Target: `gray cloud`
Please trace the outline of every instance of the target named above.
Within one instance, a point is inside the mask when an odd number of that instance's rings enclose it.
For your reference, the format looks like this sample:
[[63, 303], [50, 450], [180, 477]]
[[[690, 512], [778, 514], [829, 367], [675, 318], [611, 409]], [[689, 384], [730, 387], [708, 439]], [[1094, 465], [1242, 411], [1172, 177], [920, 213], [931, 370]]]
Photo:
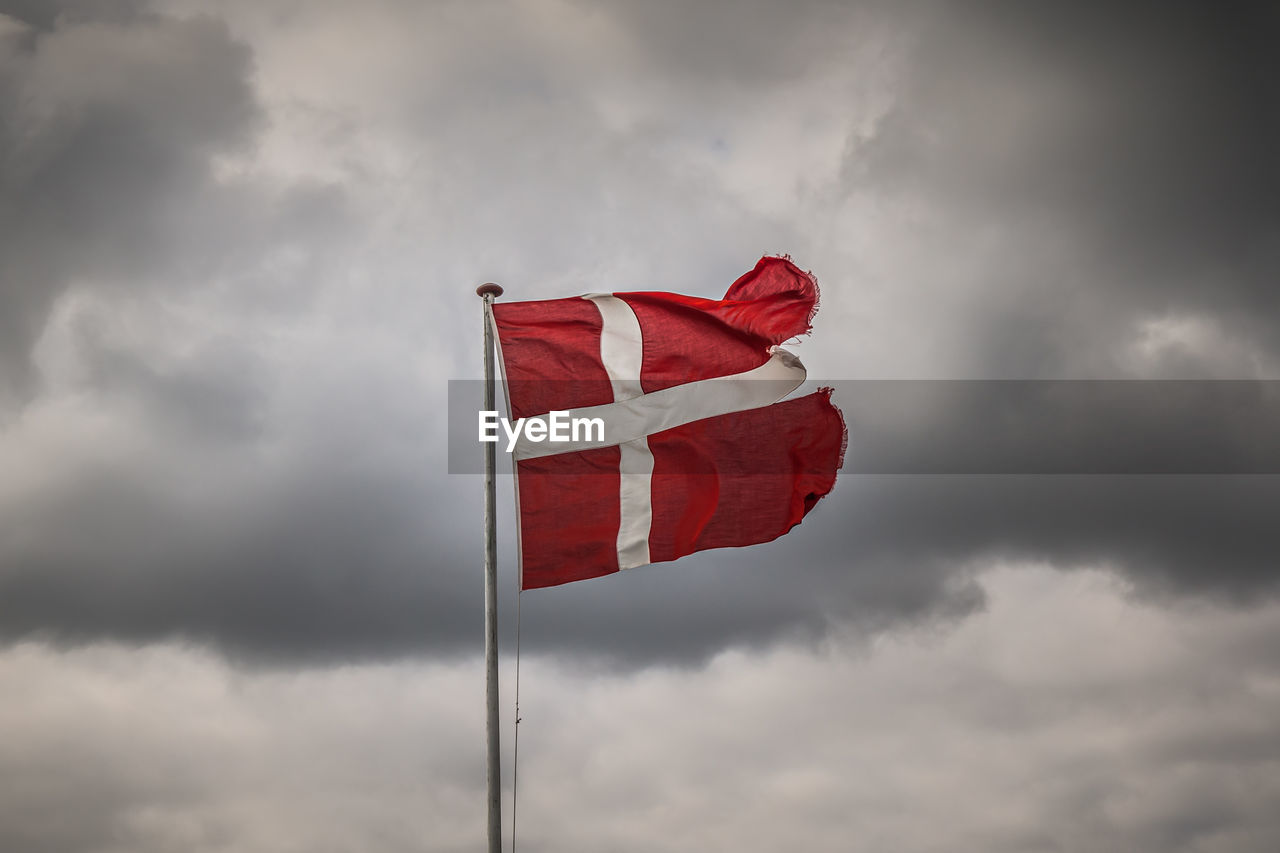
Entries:
[[[1270, 349], [1261, 256], [1230, 249], [1267, 233], [1266, 209], [1245, 173], [1271, 180], [1248, 136], [1271, 121], [1228, 94], [1253, 77], [1251, 41], [1225, 51], [1226, 26], [1170, 16], [1139, 40], [1125, 11], [1110, 25], [1090, 12], [913, 10], [817, 4], [794, 16], [765, 3], [758, 19], [704, 11], [686, 23], [652, 7], [558, 8], [550, 20], [380, 6], [360, 23], [381, 39], [352, 40], [342, 13], [316, 6], [312, 18], [278, 18], [229, 2], [220, 20], [133, 13], [45, 15], [5, 42], [11, 74], [2, 106], [30, 133], [6, 139], [5, 232], [6, 371], [41, 386], [14, 405], [1, 512], [15, 535], [0, 543], [0, 635], [86, 642], [98, 637], [200, 639], [246, 660], [319, 660], [462, 651], [476, 639], [477, 480], [446, 475], [433, 408], [444, 404], [446, 378], [475, 372], [473, 278], [513, 282], [512, 299], [650, 286], [715, 294], [763, 251], [791, 248], [825, 285], [816, 334], [799, 350], [828, 374], [929, 370], [998, 376], [1266, 374]], [[970, 576], [980, 562], [1007, 556], [1127, 572], [1146, 591], [1241, 601], [1274, 593], [1274, 540], [1264, 514], [1276, 488], [1268, 479], [849, 477], [800, 529], [769, 547], [718, 552], [526, 598], [531, 648], [605, 655], [632, 662], [701, 660], [729, 645], [822, 634], [846, 618], [871, 627], [971, 614], [984, 603]], [[937, 452], [959, 460], [971, 435], [945, 412], [915, 416], [897, 437], [938, 435]], [[481, 60], [462, 36], [476, 26], [498, 46]], [[863, 71], [882, 73], [878, 97], [857, 99]], [[1196, 211], [1203, 203], [1222, 213], [1201, 235]], [[866, 468], [856, 427], [849, 474]], [[420, 28], [431, 50], [396, 41]], [[811, 188], [826, 167], [839, 182]], [[852, 425], [868, 402], [849, 400]]]
[[208, 265], [217, 234], [192, 218], [204, 213], [220, 221], [219, 189], [208, 171], [210, 154], [243, 142], [259, 116], [246, 80], [249, 53], [230, 39], [224, 26], [209, 19], [186, 21], [136, 16], [125, 22], [77, 17], [39, 20], [52, 29], [11, 35], [5, 42], [8, 81], [0, 106], [8, 130], [0, 141], [4, 166], [0, 221], [4, 313], [3, 364], [10, 383], [26, 379], [25, 358], [58, 295], [75, 280], [126, 287], [176, 274], [181, 265]]
[[[579, 669], [538, 655], [524, 659], [518, 847], [531, 850], [700, 851], [719, 844], [741, 851], [771, 851], [790, 844], [817, 851], [934, 850], [951, 845], [1002, 852], [1040, 849], [1269, 851], [1277, 841], [1275, 742], [1276, 610], [1199, 607], [1170, 610], [1142, 605], [1105, 572], [1069, 573], [1012, 564], [978, 578], [988, 609], [943, 632], [925, 628], [880, 636], [873, 651], [837, 636], [819, 654], [787, 644], [757, 652], [733, 651], [695, 669], [653, 668], [641, 674]], [[6, 850], [216, 850], [278, 846], [314, 849], [473, 850], [483, 833], [479, 662], [445, 665], [416, 662], [280, 672], [245, 672], [199, 650], [169, 645], [137, 649], [108, 644], [62, 652], [24, 643], [0, 651], [0, 687], [7, 697], [0, 755], [0, 838]]]
[[60, 295], [76, 289], [151, 294], [179, 293], [240, 270], [270, 247], [290, 242], [305, 224], [310, 239], [324, 235], [324, 223], [340, 217], [341, 199], [322, 186], [260, 187], [218, 173], [216, 159], [247, 149], [262, 124], [262, 114], [249, 78], [252, 68], [250, 51], [213, 18], [176, 19], [148, 12], [135, 3], [18, 6], [0, 50], [8, 73], [0, 94], [0, 169], [0, 281], [3, 306], [0, 334], [0, 375], [12, 399], [29, 399], [34, 390], [28, 356]]
[[[967, 254], [982, 245], [988, 254], [980, 270], [952, 274], [987, 276], [986, 297], [966, 327], [983, 356], [976, 369], [992, 375], [1058, 377], [1080, 369], [1095, 376], [1126, 372], [1114, 353], [1143, 319], [1181, 313], [1214, 317], [1276, 358], [1275, 248], [1280, 218], [1273, 200], [1280, 189], [1280, 171], [1269, 153], [1280, 139], [1276, 58], [1267, 47], [1280, 27], [1274, 10], [1254, 5], [1227, 12], [1191, 4], [1130, 3], [1104, 8], [1042, 3], [952, 4], [920, 28], [917, 49], [895, 104], [873, 134], [854, 138], [844, 170], [850, 189], [902, 200], [923, 199], [938, 230], [924, 233], [923, 253]], [[1162, 374], [1186, 379], [1201, 374], [1185, 361]]]
[[[493, 277], [517, 300], [610, 289], [667, 289], [715, 296], [763, 252], [788, 251], [821, 279], [824, 307], [799, 351], [815, 378], [1274, 379], [1280, 369], [1275, 323], [1275, 13], [1165, 5], [702, 3], [364, 4], [218, 3], [4, 3], [0, 45], [0, 693], [0, 846], [7, 850], [472, 849], [481, 832], [479, 479], [447, 474], [443, 420], [447, 381], [478, 373], [476, 283]], [[849, 385], [850, 469], [804, 524], [775, 543], [696, 556], [523, 596], [522, 849], [889, 849], [1274, 850], [1277, 476], [980, 476], [976, 447], [1070, 464], [1078, 450], [1113, 465], [1162, 453], [1186, 462], [1271, 458], [1267, 424], [1201, 405], [1169, 424], [1153, 404], [1127, 413], [1123, 442], [1075, 408], [979, 397], [958, 408], [862, 393]], [[513, 536], [506, 483], [500, 498], [504, 650], [514, 641]], [[888, 474], [901, 459], [956, 463], [959, 473]]]

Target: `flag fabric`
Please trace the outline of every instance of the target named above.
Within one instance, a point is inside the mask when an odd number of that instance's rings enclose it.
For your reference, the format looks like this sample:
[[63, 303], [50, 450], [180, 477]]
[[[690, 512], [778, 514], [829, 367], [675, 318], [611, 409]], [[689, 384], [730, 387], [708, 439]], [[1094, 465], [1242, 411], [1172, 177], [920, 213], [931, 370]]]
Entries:
[[521, 589], [546, 587], [681, 557], [704, 549], [759, 544], [786, 534], [833, 488], [845, 447], [844, 423], [827, 390], [776, 403], [805, 380], [804, 366], [779, 344], [809, 331], [819, 298], [815, 280], [784, 257], [765, 257], [718, 301], [659, 291], [595, 294], [572, 298], [494, 304], [492, 313], [511, 418], [544, 421], [555, 411], [604, 423], [603, 435], [588, 433], [564, 443], [516, 441], [514, 455]]

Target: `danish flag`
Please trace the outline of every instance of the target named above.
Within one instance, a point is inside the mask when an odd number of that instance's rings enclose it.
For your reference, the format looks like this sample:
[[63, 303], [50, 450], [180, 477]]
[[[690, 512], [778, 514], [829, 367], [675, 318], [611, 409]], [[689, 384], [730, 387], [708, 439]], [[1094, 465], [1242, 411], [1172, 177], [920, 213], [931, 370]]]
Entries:
[[785, 257], [764, 257], [718, 301], [659, 291], [593, 294], [572, 298], [494, 304], [493, 317], [508, 408], [513, 418], [544, 419], [553, 411], [603, 420], [604, 434], [564, 443], [515, 442], [514, 455], [521, 589], [552, 586], [680, 557], [704, 549], [750, 545], [770, 541], [789, 531], [833, 488], [845, 447], [844, 422], [827, 389], [777, 403], [807, 378], [801, 362], [779, 344], [810, 330], [818, 299], [817, 282]]

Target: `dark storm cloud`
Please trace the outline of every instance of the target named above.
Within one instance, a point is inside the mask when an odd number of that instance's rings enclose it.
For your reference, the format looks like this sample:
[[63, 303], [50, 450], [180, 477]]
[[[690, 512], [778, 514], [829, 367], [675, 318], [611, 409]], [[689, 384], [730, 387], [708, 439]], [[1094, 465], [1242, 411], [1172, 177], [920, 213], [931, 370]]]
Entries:
[[[197, 294], [223, 275], [249, 286], [243, 310], [288, 296], [300, 283], [278, 283], [259, 269], [264, 254], [306, 245], [306, 265], [320, 261], [345, 214], [341, 192], [314, 182], [278, 188], [215, 175], [214, 158], [252, 146], [262, 124], [249, 49], [212, 18], [167, 18], [138, 3], [8, 4], [0, 44], [0, 317], [0, 371], [7, 421], [39, 410], [30, 352], [62, 295], [87, 292], [98, 301], [68, 315], [66, 334], [76, 363], [86, 366], [74, 390], [91, 405], [69, 417], [89, 421], [103, 403], [126, 418], [126, 432], [84, 433], [96, 459], [23, 495], [6, 513], [0, 553], [0, 634], [9, 639], [38, 634], [62, 641], [114, 636], [140, 640], [173, 635], [212, 640], [232, 652], [250, 648], [294, 655], [359, 653], [365, 645], [392, 646], [462, 635], [448, 620], [467, 611], [449, 605], [439, 577], [460, 561], [444, 559], [442, 571], [423, 566], [422, 553], [446, 554], [417, 508], [432, 501], [394, 469], [334, 463], [327, 452], [312, 459], [312, 471], [286, 461], [281, 475], [236, 480], [269, 455], [278, 395], [261, 343], [229, 333], [191, 341], [180, 356], [149, 351], [135, 333], [113, 331], [112, 305], [136, 298], [151, 306]], [[423, 598], [439, 604], [439, 618], [423, 621], [416, 609]], [[164, 312], [139, 315], [162, 325]]]
[[[446, 655], [480, 633], [479, 582], [469, 546], [478, 537], [460, 538], [432, 507], [435, 499], [407, 476], [316, 460], [311, 471], [260, 485], [251, 496], [205, 496], [185, 478], [211, 478], [207, 471], [169, 471], [164, 484], [147, 481], [148, 472], [113, 471], [79, 481], [75, 492], [55, 507], [33, 506], [30, 518], [19, 518], [25, 543], [5, 547], [4, 560], [9, 567], [0, 583], [0, 630], [6, 640], [34, 636], [56, 642], [79, 642], [107, 636], [138, 642], [173, 636], [212, 643], [233, 656], [247, 659], [342, 660], [401, 654], [426, 646]], [[56, 529], [41, 523], [57, 517]]]
[[259, 116], [247, 79], [249, 52], [230, 38], [224, 26], [207, 18], [185, 21], [119, 13], [125, 6], [81, 4], [58, 14], [46, 3], [10, 9], [41, 29], [12, 36], [1, 45], [6, 84], [0, 90], [0, 272], [0, 341], [0, 370], [11, 387], [29, 385], [27, 355], [55, 299], [77, 278], [99, 285], [133, 286], [208, 261], [218, 235], [197, 218], [220, 221], [220, 192], [210, 176], [210, 154], [244, 142]]
[[806, 0], [785, 4], [762, 0], [750, 0], [731, 4], [707, 3], [692, 5], [665, 0], [648, 3], [624, 2], [604, 3], [628, 33], [666, 72], [695, 79], [700, 90], [710, 85], [749, 91], [752, 86], [774, 87], [801, 78], [818, 63], [829, 61], [832, 50], [842, 45], [859, 30], [859, 11], [877, 4], [851, 4], [830, 0]]
[[209, 18], [175, 19], [158, 15], [133, 2], [11, 5], [8, 38], [0, 38], [0, 60], [5, 70], [0, 88], [0, 361], [0, 390], [25, 396], [32, 391], [29, 353], [58, 297], [73, 287], [120, 292], [200, 286], [305, 228], [314, 233], [316, 222], [334, 214], [336, 198], [322, 186], [302, 186], [275, 193], [215, 176], [213, 158], [244, 149], [261, 126], [262, 114], [248, 78], [252, 68], [249, 49], [232, 38], [224, 24]]
[[[995, 285], [972, 331], [986, 351], [985, 369], [1004, 375], [1057, 375], [1082, 350], [1132, 334], [1132, 324], [1146, 316], [1183, 312], [1215, 316], [1246, 341], [1279, 353], [1275, 276], [1280, 260], [1280, 169], [1273, 154], [1280, 140], [1280, 59], [1271, 47], [1280, 36], [1280, 14], [1268, 3], [1224, 7], [1193, 3], [1070, 4], [1037, 3], [943, 4], [921, 29], [902, 93], [874, 136], [853, 140], [845, 165], [852, 191], [918, 199], [946, 227], [976, 242], [993, 241], [1003, 252], [983, 271]], [[1047, 234], [1067, 247], [1056, 255], [1041, 248]], [[919, 251], [954, 251], [954, 247], [923, 245]]]
[[145, 12], [146, 4], [141, 0], [4, 0], [0, 5], [0, 13], [11, 17], [38, 30], [51, 31], [59, 23], [88, 21], [122, 23], [136, 20]]
[[[866, 31], [826, 3], [796, 14], [762, 3], [759, 15], [701, 5], [690, 17], [637, 3], [613, 9], [631, 62], [652, 70], [660, 91], [726, 111], [767, 108], [770, 81], [794, 86], [879, 23], [915, 32], [906, 78], [880, 126], [850, 142], [840, 191], [921, 209], [955, 242], [996, 233], [996, 252], [954, 282], [973, 312], [949, 319], [921, 300], [919, 334], [954, 322], [992, 376], [1063, 376], [1088, 352], [1102, 360], [1146, 318], [1186, 311], [1264, 345], [1273, 334], [1268, 190], [1276, 175], [1262, 143], [1275, 129], [1263, 98], [1272, 79], [1254, 43], [1269, 25], [1200, 20], [1189, 12], [950, 6], [909, 14], [869, 5]], [[0, 541], [0, 635], [64, 640], [198, 638], [245, 659], [323, 659], [474, 649], [479, 634], [478, 479], [449, 476], [430, 405], [444, 405], [444, 378], [423, 403], [398, 362], [357, 362], [367, 340], [292, 373], [276, 364], [289, 335], [215, 339], [176, 358], [157, 359], [88, 326], [73, 336], [91, 366], [85, 388], [128, 412], [145, 448], [104, 454], [7, 509], [8, 536]], [[636, 663], [701, 660], [728, 645], [820, 634], [837, 618], [872, 627], [954, 617], [984, 605], [971, 573], [995, 558], [1115, 568], [1147, 591], [1241, 601], [1274, 593], [1276, 544], [1265, 509], [1280, 496], [1274, 478], [870, 476], [865, 416], [884, 435], [963, 462], [983, 428], [980, 411], [929, 411], [899, 423], [865, 399], [850, 399], [850, 471], [802, 527], [769, 546], [720, 551], [524, 597], [527, 647], [602, 654]], [[114, 13], [107, 23], [24, 12], [35, 28], [5, 42], [4, 124], [4, 165], [4, 369], [14, 382], [29, 374], [28, 354], [59, 294], [90, 287], [114, 297], [157, 287], [196, 292], [228, 267], [274, 282], [254, 265], [270, 248], [292, 244], [305, 258], [323, 257], [329, 243], [362, 238], [361, 223], [343, 217], [342, 192], [313, 186], [271, 194], [213, 178], [213, 158], [254, 144], [264, 122], [249, 76], [254, 57], [217, 22]], [[617, 139], [572, 91], [534, 100], [493, 62], [487, 76], [434, 70], [411, 92], [449, 120], [419, 131], [433, 171], [421, 196], [434, 226], [411, 235], [431, 248], [416, 257], [438, 264], [444, 248], [517, 266], [566, 267], [585, 246], [655, 237], [661, 259], [628, 260], [640, 278], [662, 280], [705, 240], [675, 210], [705, 188], [672, 177], [688, 164], [654, 155], [643, 134]], [[1209, 412], [1176, 435], [1186, 448], [1203, 427], [1220, 443], [1235, 440], [1230, 419]], [[500, 31], [532, 74], [556, 52]], [[828, 312], [840, 308], [842, 282], [819, 267]], [[1196, 354], [1156, 364], [1153, 374], [1204, 369]], [[760, 235], [780, 233], [749, 214], [718, 220]], [[565, 136], [546, 132], [561, 117], [586, 157], [564, 156]], [[720, 264], [737, 246], [713, 241], [698, 271]], [[324, 404], [294, 409], [297, 387], [315, 385]], [[314, 263], [274, 283], [288, 290], [321, 270]], [[815, 342], [844, 334], [826, 315], [819, 315]], [[949, 243], [918, 242], [909, 252], [945, 258]], [[1058, 436], [1110, 439], [1062, 420]], [[502, 548], [507, 584], [515, 550], [507, 520]], [[1044, 231], [1067, 247], [1047, 254], [1033, 238]], [[470, 334], [474, 315], [462, 331], [436, 329], [448, 345]], [[674, 109], [647, 132], [692, 119]], [[362, 365], [326, 386], [341, 363]], [[419, 281], [419, 268], [388, 275]], [[641, 161], [644, 180], [624, 182]]]

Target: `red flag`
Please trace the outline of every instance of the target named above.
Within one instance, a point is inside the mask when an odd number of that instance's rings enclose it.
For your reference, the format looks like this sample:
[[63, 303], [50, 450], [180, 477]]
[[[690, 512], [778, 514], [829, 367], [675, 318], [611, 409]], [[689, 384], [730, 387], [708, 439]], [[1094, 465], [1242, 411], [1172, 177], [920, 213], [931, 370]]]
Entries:
[[762, 543], [787, 533], [833, 487], [844, 449], [844, 424], [827, 391], [775, 403], [805, 380], [803, 365], [777, 345], [808, 330], [817, 305], [817, 283], [787, 259], [765, 257], [718, 301], [661, 292], [594, 294], [576, 298], [495, 304], [493, 310], [511, 416], [548, 425], [552, 411], [604, 423], [603, 434], [557, 443], [519, 440], [514, 448], [522, 589], [545, 587], [684, 556], [697, 550]]

